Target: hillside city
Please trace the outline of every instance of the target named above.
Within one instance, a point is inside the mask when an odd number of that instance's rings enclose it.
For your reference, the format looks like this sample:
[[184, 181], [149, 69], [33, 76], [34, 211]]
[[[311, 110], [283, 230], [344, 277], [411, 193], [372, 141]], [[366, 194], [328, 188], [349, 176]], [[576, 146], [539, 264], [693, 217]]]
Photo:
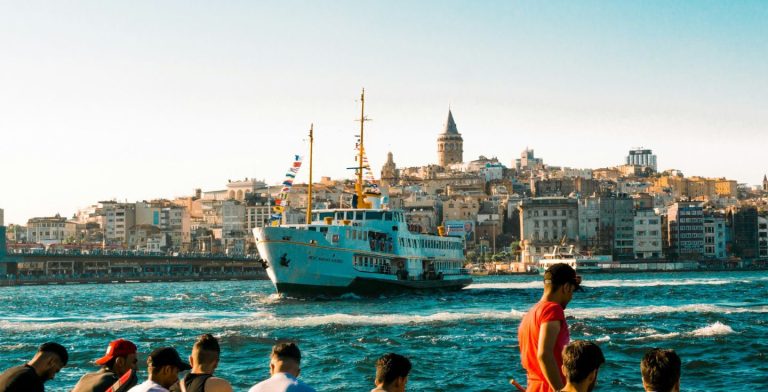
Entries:
[[[494, 157], [464, 161], [463, 139], [450, 110], [444, 128], [437, 138], [437, 162], [418, 167], [398, 167], [391, 151], [380, 172], [379, 188], [387, 208], [404, 210], [412, 231], [465, 237], [468, 262], [511, 261], [530, 264], [555, 247], [571, 246], [582, 254], [609, 255], [615, 260], [690, 260], [741, 264], [768, 261], [768, 178], [763, 177], [761, 187], [750, 187], [725, 178], [692, 177], [673, 169], [660, 171], [656, 156], [651, 149], [637, 148], [629, 150], [625, 161], [615, 166], [593, 169], [583, 169], [548, 165], [530, 149], [526, 149], [508, 166]], [[68, 216], [32, 217], [25, 226], [12, 224], [4, 228], [8, 254], [26, 252], [124, 250], [162, 254], [219, 254], [257, 257], [252, 228], [269, 225], [275, 196], [282, 188], [256, 179], [228, 180], [220, 190], [195, 189], [191, 195], [169, 199], [131, 202], [99, 201]], [[351, 208], [355, 181], [323, 178], [312, 187], [313, 209]], [[308, 184], [293, 184], [288, 196], [282, 224], [304, 223], [308, 201]], [[0, 208], [0, 228], [3, 224], [3, 212]]]

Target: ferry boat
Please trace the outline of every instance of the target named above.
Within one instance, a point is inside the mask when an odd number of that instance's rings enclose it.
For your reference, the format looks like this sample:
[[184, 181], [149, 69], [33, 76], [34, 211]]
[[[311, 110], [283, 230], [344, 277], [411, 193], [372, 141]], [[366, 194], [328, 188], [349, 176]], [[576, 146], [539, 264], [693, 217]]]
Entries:
[[552, 253], [544, 255], [537, 263], [538, 270], [542, 274], [552, 265], [562, 263], [569, 265], [575, 270], [580, 273], [601, 271], [600, 263], [608, 262], [612, 262], [612, 256], [608, 255], [583, 255], [576, 252], [574, 245], [568, 246], [556, 246]]
[[453, 237], [443, 237], [410, 232], [403, 211], [380, 209], [333, 209], [313, 211], [311, 223], [253, 229], [260, 255], [265, 260], [267, 272], [277, 291], [290, 296], [301, 295], [337, 295], [347, 293], [363, 295], [373, 295], [411, 290], [458, 290], [473, 282], [468, 271], [463, 268], [464, 258], [464, 244], [462, 239]]
[[278, 292], [291, 296], [333, 296], [349, 293], [368, 296], [394, 292], [436, 290], [459, 290], [472, 282], [469, 271], [463, 268], [465, 243], [462, 238], [419, 233], [417, 228], [408, 224], [403, 211], [374, 207], [380, 195], [364, 186], [362, 174], [364, 168], [363, 125], [364, 121], [364, 90], [361, 99], [361, 125], [358, 146], [359, 151], [356, 189], [351, 208], [328, 209], [311, 211], [312, 136], [310, 132], [310, 172], [307, 223], [254, 228], [257, 250], [264, 261], [267, 273]]

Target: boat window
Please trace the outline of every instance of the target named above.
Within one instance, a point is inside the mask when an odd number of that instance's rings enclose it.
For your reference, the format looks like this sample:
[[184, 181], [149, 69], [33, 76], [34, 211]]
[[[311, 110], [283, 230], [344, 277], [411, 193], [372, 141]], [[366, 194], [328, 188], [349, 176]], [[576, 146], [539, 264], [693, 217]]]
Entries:
[[384, 212], [383, 216], [385, 221], [391, 221], [392, 219], [392, 213], [390, 212]]
[[332, 212], [323, 212], [318, 214], [318, 218], [315, 220], [323, 220], [327, 217], [334, 217], [334, 213]]
[[363, 231], [363, 240], [367, 240], [368, 238], [368, 231]]
[[382, 216], [382, 213], [379, 211], [370, 211], [365, 213], [365, 219], [368, 220], [381, 220]]
[[356, 211], [354, 214], [355, 218], [354, 219], [362, 222], [364, 213], [361, 211]]

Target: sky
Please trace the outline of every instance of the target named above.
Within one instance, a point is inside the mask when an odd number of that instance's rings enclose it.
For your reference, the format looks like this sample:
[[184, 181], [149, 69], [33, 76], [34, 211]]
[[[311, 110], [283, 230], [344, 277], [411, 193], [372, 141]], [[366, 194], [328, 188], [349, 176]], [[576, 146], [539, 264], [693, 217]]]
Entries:
[[[767, 171], [766, 154], [768, 140], [768, 3], [763, 1], [380, 1], [35, 1], [0, 1], [0, 208], [5, 209], [5, 223], [25, 224], [30, 217], [74, 214], [79, 209], [103, 200], [135, 201], [191, 195], [194, 189], [223, 190], [229, 179], [255, 178], [280, 183], [295, 154], [308, 155], [307, 130], [315, 124], [314, 177], [351, 178], [361, 89], [366, 88], [366, 151], [377, 176], [390, 150], [399, 168], [437, 163], [436, 142], [450, 107], [464, 142], [464, 161], [493, 156], [509, 167], [527, 146], [549, 165], [595, 168], [622, 164], [629, 149], [640, 146], [653, 149], [661, 169], [679, 169], [686, 175], [721, 177], [758, 185]], [[307, 170], [302, 170], [296, 182], [307, 182]]]

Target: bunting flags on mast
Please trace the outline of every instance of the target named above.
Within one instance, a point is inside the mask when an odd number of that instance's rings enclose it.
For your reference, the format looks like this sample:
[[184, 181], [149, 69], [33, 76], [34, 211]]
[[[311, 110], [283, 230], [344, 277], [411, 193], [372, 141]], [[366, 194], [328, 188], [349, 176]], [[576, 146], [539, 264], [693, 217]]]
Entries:
[[278, 226], [282, 220], [282, 215], [286, 206], [288, 194], [293, 184], [293, 182], [302, 164], [302, 156], [298, 155], [294, 155], [294, 160], [291, 166], [285, 175], [285, 179], [282, 183], [282, 187], [279, 193], [274, 198], [274, 205], [272, 208], [272, 214], [270, 218], [270, 226]]
[[[366, 193], [380, 194], [380, 189], [379, 191], [378, 185], [371, 170], [365, 150], [363, 148], [363, 188]], [[360, 148], [360, 139], [359, 135], [355, 135], [356, 137], [355, 151], [359, 154]], [[355, 161], [359, 163], [359, 156], [355, 156]]]

